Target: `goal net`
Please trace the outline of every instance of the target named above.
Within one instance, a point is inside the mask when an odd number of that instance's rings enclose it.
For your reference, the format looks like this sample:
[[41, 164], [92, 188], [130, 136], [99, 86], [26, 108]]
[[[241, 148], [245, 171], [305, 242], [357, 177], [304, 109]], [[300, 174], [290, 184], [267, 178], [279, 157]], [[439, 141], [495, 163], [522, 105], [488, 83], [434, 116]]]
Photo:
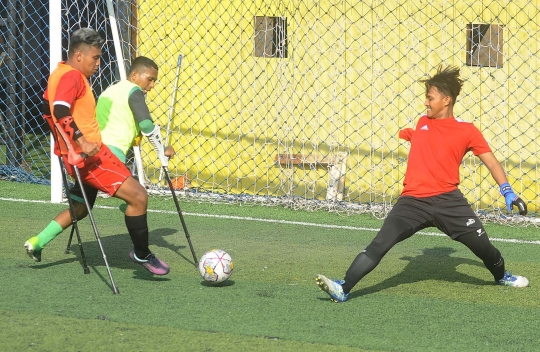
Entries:
[[[175, 148], [177, 156], [168, 163], [173, 186], [185, 196], [216, 201], [276, 204], [305, 209], [327, 209], [352, 213], [369, 212], [383, 217], [401, 193], [409, 146], [398, 138], [398, 130], [413, 126], [423, 113], [425, 88], [418, 80], [432, 74], [440, 64], [458, 66], [465, 83], [454, 110], [458, 117], [474, 124], [482, 131], [505, 170], [514, 189], [528, 204], [530, 212], [537, 212], [539, 203], [538, 135], [540, 91], [539, 73], [540, 7], [532, 1], [461, 0], [435, 1], [278, 1], [184, 1], [140, 0], [112, 1], [123, 61], [118, 62], [105, 1], [62, 1], [65, 34], [82, 26], [94, 27], [107, 38], [102, 68], [93, 81], [97, 93], [119, 78], [118, 65], [128, 66], [133, 57], [143, 55], [153, 59], [159, 66], [159, 82], [146, 98], [154, 120], [162, 126], [165, 142]], [[462, 162], [460, 188], [480, 216], [498, 221], [526, 221], [518, 216], [507, 216], [503, 198], [489, 172], [470, 152]], [[167, 188], [151, 145], [143, 139], [141, 146], [145, 183], [152, 192], [167, 194]]]

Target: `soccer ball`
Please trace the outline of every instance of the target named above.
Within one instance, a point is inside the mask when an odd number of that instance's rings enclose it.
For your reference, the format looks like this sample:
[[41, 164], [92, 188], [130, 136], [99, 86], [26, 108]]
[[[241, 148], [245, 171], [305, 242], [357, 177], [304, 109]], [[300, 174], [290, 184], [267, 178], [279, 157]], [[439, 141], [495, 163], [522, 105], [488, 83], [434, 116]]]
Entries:
[[203, 254], [199, 262], [199, 271], [204, 280], [208, 282], [217, 284], [225, 281], [231, 276], [234, 266], [231, 256], [226, 252], [220, 249], [213, 249]]

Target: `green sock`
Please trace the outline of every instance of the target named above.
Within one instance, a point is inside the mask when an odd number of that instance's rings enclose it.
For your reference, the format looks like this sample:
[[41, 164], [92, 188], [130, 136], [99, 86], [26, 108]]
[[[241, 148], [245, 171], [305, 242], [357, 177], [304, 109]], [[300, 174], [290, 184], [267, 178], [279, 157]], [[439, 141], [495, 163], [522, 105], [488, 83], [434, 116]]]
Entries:
[[63, 229], [55, 220], [52, 220], [47, 226], [44, 230], [37, 235], [39, 241], [38, 245], [42, 248], [64, 230]]

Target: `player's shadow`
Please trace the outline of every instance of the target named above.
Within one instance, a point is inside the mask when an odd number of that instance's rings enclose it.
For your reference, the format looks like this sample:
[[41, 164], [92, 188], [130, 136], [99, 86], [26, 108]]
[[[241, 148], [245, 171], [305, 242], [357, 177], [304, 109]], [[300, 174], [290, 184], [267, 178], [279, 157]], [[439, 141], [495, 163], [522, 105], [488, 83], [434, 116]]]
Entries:
[[160, 229], [156, 229], [150, 232], [150, 243], [158, 247], [163, 248], [167, 248], [172, 251], [178, 254], [182, 258], [189, 263], [193, 265], [198, 264], [193, 261], [193, 257], [189, 249], [186, 251], [182, 251], [189, 247], [186, 245], [175, 245], [164, 239], [165, 237], [172, 236], [177, 236], [174, 242], [183, 242], [187, 244], [187, 239], [182, 229], [162, 228]]
[[[457, 266], [465, 264], [485, 268], [482, 262], [478, 260], [450, 256], [458, 250], [447, 247], [436, 247], [432, 248], [424, 249], [422, 254], [415, 257], [406, 256], [399, 259], [410, 261], [403, 270], [398, 274], [372, 286], [360, 288], [349, 293], [349, 299], [367, 295], [405, 284], [428, 280], [433, 280], [464, 283], [474, 285], [486, 285], [493, 284], [493, 282], [480, 279], [457, 271]], [[486, 277], [492, 277], [486, 268]], [[384, 259], [380, 262], [384, 265]]]
[[[128, 253], [133, 247], [129, 233], [103, 236], [100, 231], [100, 239], [108, 262], [110, 267], [128, 270], [134, 270], [134, 278], [145, 280], [160, 281], [165, 281], [169, 280], [166, 276], [162, 277], [153, 275], [141, 266], [134, 263], [129, 258]], [[187, 241], [182, 230], [170, 228], [161, 228], [150, 231], [149, 236], [150, 245], [156, 246], [159, 248], [166, 248], [176, 253], [191, 265], [195, 265], [189, 251], [184, 253], [186, 245], [176, 245], [168, 241], [166, 238], [172, 236], [180, 236]], [[109, 282], [108, 278], [100, 274], [98, 268], [105, 266], [104, 260], [98, 243], [91, 229], [80, 230], [82, 241], [82, 245], [87, 264], [91, 272], [97, 273], [105, 282]], [[81, 253], [78, 244], [76, 235], [74, 233], [69, 253], [67, 258], [53, 262], [48, 262], [44, 261], [30, 267], [37, 269], [49, 267], [73, 262], [77, 261], [81, 262]], [[60, 236], [55, 240], [64, 242], [66, 248], [71, 230], [66, 230], [66, 236]], [[175, 244], [180, 240], [174, 239]]]

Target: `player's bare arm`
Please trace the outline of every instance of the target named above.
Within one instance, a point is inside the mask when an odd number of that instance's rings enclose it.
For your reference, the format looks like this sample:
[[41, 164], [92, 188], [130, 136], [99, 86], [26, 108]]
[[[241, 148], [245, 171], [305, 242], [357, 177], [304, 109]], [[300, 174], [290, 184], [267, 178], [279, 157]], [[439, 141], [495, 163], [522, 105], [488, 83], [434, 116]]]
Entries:
[[492, 152], [481, 154], [477, 156], [486, 166], [489, 170], [492, 176], [499, 186], [503, 184], [508, 182], [505, 171], [504, 170]]
[[478, 155], [480, 159], [486, 166], [490, 171], [491, 175], [500, 187], [500, 193], [505, 197], [505, 201], [508, 211], [511, 212], [514, 205], [517, 207], [520, 215], [526, 215], [528, 211], [526, 203], [514, 192], [511, 186], [508, 181], [504, 170], [492, 152], [482, 154]]

